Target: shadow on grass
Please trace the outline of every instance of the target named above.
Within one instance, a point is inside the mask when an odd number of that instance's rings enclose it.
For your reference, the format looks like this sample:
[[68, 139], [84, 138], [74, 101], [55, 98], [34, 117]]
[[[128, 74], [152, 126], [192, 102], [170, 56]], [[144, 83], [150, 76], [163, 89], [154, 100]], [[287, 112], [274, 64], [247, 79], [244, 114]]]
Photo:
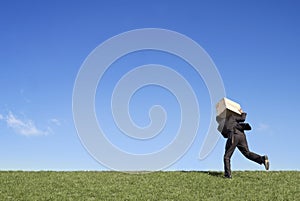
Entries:
[[215, 177], [224, 178], [223, 173], [224, 172], [212, 171], [179, 171], [182, 173], [188, 173], [195, 172], [199, 173], [204, 174]]
[[220, 178], [224, 178], [223, 175], [223, 173], [221, 172], [207, 171], [209, 172], [204, 172], [206, 173], [210, 176], [219, 177]]

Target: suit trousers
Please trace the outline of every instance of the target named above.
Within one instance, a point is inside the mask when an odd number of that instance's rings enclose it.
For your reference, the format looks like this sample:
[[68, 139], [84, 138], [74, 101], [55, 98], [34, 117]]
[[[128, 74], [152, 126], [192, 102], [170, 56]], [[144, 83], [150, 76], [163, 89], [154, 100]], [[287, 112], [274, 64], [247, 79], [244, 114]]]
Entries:
[[237, 133], [233, 134], [227, 140], [225, 149], [224, 160], [224, 166], [225, 176], [231, 176], [231, 172], [230, 161], [232, 155], [236, 147], [237, 147], [242, 154], [247, 158], [259, 164], [262, 164], [263, 162], [263, 156], [261, 156], [255, 153], [249, 151], [246, 136], [244, 133], [235, 134]]

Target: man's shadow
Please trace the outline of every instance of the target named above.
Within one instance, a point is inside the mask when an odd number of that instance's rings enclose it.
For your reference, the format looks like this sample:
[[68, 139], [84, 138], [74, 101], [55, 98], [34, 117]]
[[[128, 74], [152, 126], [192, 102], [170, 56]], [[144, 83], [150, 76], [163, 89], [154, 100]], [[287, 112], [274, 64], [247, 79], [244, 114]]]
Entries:
[[211, 171], [207, 171], [206, 173], [211, 176], [222, 178], [223, 178], [223, 173], [221, 172]]

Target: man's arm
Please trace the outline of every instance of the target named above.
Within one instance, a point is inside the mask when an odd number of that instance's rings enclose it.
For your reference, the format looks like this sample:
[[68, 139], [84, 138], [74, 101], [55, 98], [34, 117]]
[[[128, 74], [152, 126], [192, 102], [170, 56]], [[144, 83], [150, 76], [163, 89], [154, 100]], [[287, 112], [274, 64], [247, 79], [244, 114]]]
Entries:
[[246, 119], [247, 113], [244, 112], [240, 115], [242, 116], [235, 116], [235, 121], [240, 122], [244, 122]]
[[249, 123], [239, 123], [239, 124], [242, 128], [242, 130], [251, 130], [252, 129]]

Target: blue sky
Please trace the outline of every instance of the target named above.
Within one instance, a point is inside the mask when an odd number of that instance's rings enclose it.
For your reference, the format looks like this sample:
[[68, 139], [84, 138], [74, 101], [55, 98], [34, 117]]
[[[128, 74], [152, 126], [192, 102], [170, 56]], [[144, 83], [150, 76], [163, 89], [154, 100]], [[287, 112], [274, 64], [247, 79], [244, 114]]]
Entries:
[[[248, 114], [248, 121], [254, 129], [247, 134], [250, 150], [262, 154], [268, 154], [271, 162], [271, 170], [300, 170], [300, 162], [298, 158], [300, 136], [297, 132], [300, 107], [299, 85], [300, 63], [299, 59], [300, 45], [300, 4], [296, 1], [277, 1], [272, 3], [257, 1], [188, 1], [122, 1], [1, 1], [0, 6], [0, 98], [0, 170], [105, 170], [105, 168], [92, 158], [82, 145], [76, 131], [72, 114], [72, 93], [77, 74], [83, 62], [93, 49], [106, 40], [125, 31], [144, 28], [159, 28], [172, 30], [188, 36], [204, 48], [213, 60], [221, 75], [228, 97], [239, 102]], [[182, 158], [168, 169], [173, 170], [223, 170], [224, 139], [220, 138], [216, 146], [206, 159], [198, 160], [199, 151], [210, 119], [210, 109], [209, 95], [201, 77], [194, 76], [192, 71], [177, 58], [157, 52], [145, 51], [122, 58], [107, 73], [103, 80], [104, 88], [108, 95], [102, 99], [101, 91], [97, 91], [96, 100], [96, 108], [99, 121], [105, 125], [104, 129], [110, 133], [115, 127], [106, 105], [109, 91], [117, 80], [120, 72], [118, 66], [125, 66], [124, 73], [135, 66], [150, 63], [158, 63], [171, 66], [182, 74], [186, 74], [198, 98], [201, 115], [200, 128], [192, 147]], [[145, 126], [150, 122], [145, 113], [152, 104], [162, 104], [170, 114], [165, 129], [169, 131], [164, 138], [141, 145], [132, 142], [124, 143], [124, 137], [108, 137], [117, 145], [128, 151], [142, 153], [153, 151], [171, 139], [170, 133], [177, 129], [178, 117], [177, 103], [172, 95], [160, 88], [149, 87], [134, 96], [131, 103], [132, 118], [138, 125]], [[262, 170], [263, 167], [249, 161], [236, 151], [232, 159], [232, 168], [239, 170]], [[103, 116], [102, 110], [108, 113]]]

